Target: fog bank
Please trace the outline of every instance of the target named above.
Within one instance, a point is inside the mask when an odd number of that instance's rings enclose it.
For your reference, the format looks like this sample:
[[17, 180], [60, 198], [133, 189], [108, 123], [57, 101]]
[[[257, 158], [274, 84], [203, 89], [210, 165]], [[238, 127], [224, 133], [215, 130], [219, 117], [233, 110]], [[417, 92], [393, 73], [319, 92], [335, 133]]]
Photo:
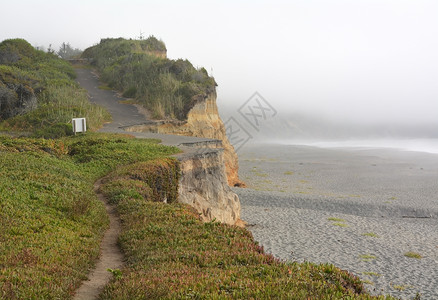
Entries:
[[[279, 112], [325, 119], [333, 123], [373, 126], [402, 128], [438, 126], [438, 31], [438, 0], [352, 0], [232, 1], [178, 1], [98, 0], [92, 1], [78, 0], [74, 4], [50, 0], [33, 1], [25, 0], [3, 2], [2, 10], [6, 12], [0, 19], [0, 40], [19, 37], [27, 39], [34, 45], [57, 48], [63, 42], [70, 42], [73, 47], [85, 48], [99, 42], [101, 38], [114, 37], [136, 38], [154, 35], [166, 42], [169, 58], [188, 58], [195, 66], [205, 67], [218, 83], [218, 105], [235, 112], [256, 90]], [[287, 122], [298, 122], [285, 116]]]

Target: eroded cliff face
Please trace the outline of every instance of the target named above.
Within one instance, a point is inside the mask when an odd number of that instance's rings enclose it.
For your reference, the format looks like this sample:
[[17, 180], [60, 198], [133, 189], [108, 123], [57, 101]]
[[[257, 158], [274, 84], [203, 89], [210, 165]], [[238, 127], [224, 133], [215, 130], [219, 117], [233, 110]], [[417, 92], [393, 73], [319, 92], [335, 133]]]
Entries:
[[190, 111], [187, 116], [187, 121], [183, 122], [157, 122], [146, 125], [136, 126], [131, 127], [128, 131], [137, 131], [154, 132], [166, 134], [172, 134], [190, 136], [202, 137], [221, 140], [224, 151], [224, 159], [227, 181], [230, 186], [239, 186], [243, 187], [246, 185], [238, 178], [238, 158], [233, 146], [232, 146], [227, 137], [225, 127], [219, 115], [216, 100], [216, 92], [214, 91], [208, 95], [205, 99], [198, 101]]
[[240, 220], [240, 201], [237, 195], [231, 190], [229, 186], [245, 186], [238, 178], [238, 157], [227, 137], [225, 127], [219, 115], [216, 103], [216, 93], [212, 92], [205, 98], [198, 100], [187, 116], [187, 121], [162, 120], [149, 121], [145, 124], [132, 126], [123, 129], [132, 132], [144, 132], [201, 137], [211, 139], [200, 143], [196, 142], [182, 143], [178, 144], [185, 152], [177, 157], [180, 162], [181, 176], [178, 189], [178, 201], [190, 205], [196, 209], [204, 221], [216, 220], [223, 223], [231, 225], [244, 226], [244, 222]]
[[240, 219], [240, 201], [238, 197], [230, 188], [227, 183], [225, 172], [223, 155], [224, 153], [223, 149], [212, 149], [206, 148], [198, 152], [196, 148], [179, 157], [181, 174], [178, 190], [178, 201], [184, 203], [189, 204], [197, 210], [204, 221], [209, 221], [216, 220], [225, 224], [241, 226], [242, 222]]

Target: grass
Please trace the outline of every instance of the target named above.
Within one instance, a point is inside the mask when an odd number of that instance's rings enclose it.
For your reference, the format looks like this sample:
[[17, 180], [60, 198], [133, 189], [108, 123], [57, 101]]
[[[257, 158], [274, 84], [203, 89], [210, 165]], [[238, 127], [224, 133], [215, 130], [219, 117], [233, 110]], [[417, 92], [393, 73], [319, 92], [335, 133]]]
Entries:
[[282, 174], [287, 175], [292, 175], [295, 173], [292, 171], [286, 171]]
[[[108, 179], [108, 183], [102, 187], [102, 191], [117, 205], [122, 223], [122, 231], [119, 241], [127, 261], [127, 265], [118, 276], [113, 279], [100, 296], [103, 299], [186, 299], [190, 298], [203, 299], [283, 299], [291, 297], [295, 299], [332, 299], [336, 298], [361, 299], [373, 299], [364, 290], [358, 278], [331, 265], [326, 264], [318, 265], [310, 263], [284, 263], [265, 253], [262, 247], [258, 246], [248, 230], [215, 222], [203, 223], [194, 209], [186, 205], [175, 203], [168, 205], [161, 203], [148, 201], [140, 196], [143, 190], [135, 184], [127, 183], [114, 187], [110, 182], [119, 180], [120, 172], [115, 172]], [[119, 194], [127, 195], [123, 197], [114, 196]]]
[[341, 218], [331, 217], [328, 218], [329, 221], [340, 222], [345, 222], [345, 220]]
[[250, 171], [256, 176], [259, 177], [268, 177], [268, 174], [261, 172], [258, 171], [254, 169]]
[[408, 285], [392, 285], [393, 288], [400, 291], [403, 291], [409, 288], [412, 288], [412, 286]]
[[359, 256], [362, 259], [360, 260], [367, 261], [371, 261], [376, 259], [378, 258], [374, 255], [368, 254], [363, 254]]
[[404, 257], [405, 256], [409, 258], [421, 259], [422, 257], [422, 255], [416, 252], [411, 251], [407, 251], [409, 252], [404, 253]]
[[329, 217], [328, 220], [331, 221], [332, 221], [332, 225], [340, 227], [350, 227], [348, 226], [350, 225], [343, 223], [347, 221], [343, 220], [345, 219], [333, 217]]
[[[87, 129], [92, 130], [100, 128], [103, 123], [111, 119], [110, 114], [103, 108], [89, 102], [87, 94], [85, 90], [71, 86], [49, 86], [44, 94], [40, 98], [40, 104], [38, 108], [26, 114], [17, 116], [13, 118], [5, 120], [0, 126], [0, 128], [10, 131], [19, 131], [24, 130], [34, 132], [34, 135], [39, 137], [54, 138], [65, 136], [72, 133], [71, 124], [71, 119], [75, 117], [85, 117], [87, 121]], [[66, 132], [54, 132], [53, 129], [60, 124], [69, 124], [70, 129]]]
[[82, 56], [86, 58], [92, 58], [93, 64], [98, 70], [103, 81], [110, 87], [122, 93], [124, 97], [131, 98], [143, 105], [151, 111], [153, 118], [173, 118], [186, 121], [188, 112], [199, 101], [209, 95], [215, 95], [215, 89], [216, 83], [204, 68], [197, 69], [186, 59], [171, 60], [166, 58], [166, 48], [163, 42], [152, 36], [144, 40], [104, 39], [98, 44], [85, 50]]
[[35, 50], [26, 40], [15, 39], [2, 41], [0, 44], [0, 94], [2, 95], [0, 115], [0, 131], [13, 132], [25, 132], [37, 137], [56, 138], [72, 134], [71, 119], [77, 117], [87, 117], [87, 126], [90, 131], [99, 128], [106, 122], [111, 119], [110, 114], [103, 108], [89, 102], [86, 91], [80, 88], [78, 84], [74, 79], [76, 75], [73, 67], [67, 62], [53, 54]]
[[[127, 268], [110, 270], [114, 278], [101, 294], [101, 299], [174, 299], [186, 298], [221, 299], [238, 298], [269, 299], [273, 298], [324, 299], [342, 298], [359, 299], [371, 299], [358, 278], [331, 265], [306, 263], [284, 263], [265, 253], [246, 229], [223, 225], [216, 222], [203, 223], [194, 209], [186, 205], [175, 203], [177, 175], [176, 163], [165, 156], [179, 151], [175, 148], [156, 145], [157, 141], [134, 139], [124, 135], [88, 133], [84, 135], [54, 140], [0, 137], [0, 262], [0, 298], [11, 299], [69, 299], [86, 275], [98, 255], [99, 243], [108, 222], [103, 206], [97, 199], [93, 191], [93, 181], [106, 175], [102, 190], [117, 207], [122, 223], [122, 231], [119, 241], [127, 260]], [[151, 201], [166, 198], [170, 204]]]
[[106, 84], [98, 86], [99, 89], [104, 90], [111, 90], [112, 92], [113, 89], [107, 85]]
[[100, 240], [109, 222], [103, 206], [97, 199], [93, 189], [94, 181], [121, 165], [150, 160], [177, 152], [177, 149], [156, 145], [157, 141], [138, 140], [119, 135], [95, 134], [87, 134], [82, 136], [53, 140], [0, 137], [0, 299], [68, 299], [83, 280], [99, 253]]
[[125, 99], [127, 100], [123, 100], [119, 101], [119, 103], [126, 104], [136, 104], [136, 101], [132, 99]]
[[366, 233], [361, 234], [364, 236], [379, 238], [380, 236], [377, 234], [372, 232], [368, 232]]
[[332, 224], [335, 226], [344, 227], [349, 227], [349, 225], [344, 223], [337, 222]]

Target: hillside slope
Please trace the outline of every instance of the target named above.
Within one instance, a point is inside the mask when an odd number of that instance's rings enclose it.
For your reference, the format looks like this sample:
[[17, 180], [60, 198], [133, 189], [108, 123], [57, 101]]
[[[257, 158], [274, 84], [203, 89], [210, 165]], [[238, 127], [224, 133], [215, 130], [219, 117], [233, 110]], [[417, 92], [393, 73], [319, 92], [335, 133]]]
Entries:
[[220, 139], [224, 150], [224, 157], [228, 182], [232, 186], [241, 186], [245, 185], [238, 179], [238, 158], [233, 147], [227, 138], [224, 125], [218, 113], [216, 102], [216, 82], [207, 72], [204, 68], [196, 69], [188, 60], [170, 60], [165, 57], [166, 49], [164, 43], [150, 36], [147, 40], [104, 39], [97, 45], [84, 50], [83, 57], [89, 59], [94, 66], [98, 69], [101, 79], [111, 87], [121, 91], [125, 97], [129, 97], [149, 110], [156, 121], [150, 122], [144, 126], [135, 126], [129, 131], [145, 131]]
[[90, 129], [97, 128], [109, 119], [109, 115], [104, 109], [89, 103], [86, 93], [80, 88], [74, 80], [75, 76], [74, 70], [70, 64], [51, 53], [47, 53], [34, 49], [27, 41], [20, 39], [13, 39], [0, 42], [0, 130], [9, 131], [24, 131], [47, 137], [60, 136], [66, 135], [72, 132], [70, 123], [73, 117], [85, 117], [89, 120], [88, 125]]

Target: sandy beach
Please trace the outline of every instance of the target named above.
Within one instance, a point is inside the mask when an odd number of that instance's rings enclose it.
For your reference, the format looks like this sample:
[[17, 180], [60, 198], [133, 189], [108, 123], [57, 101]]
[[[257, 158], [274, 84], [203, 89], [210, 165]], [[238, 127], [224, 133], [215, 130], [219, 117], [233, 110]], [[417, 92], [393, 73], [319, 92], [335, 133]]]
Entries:
[[422, 299], [438, 299], [438, 154], [387, 149], [357, 148], [322, 148], [305, 146], [257, 144], [239, 150], [240, 177], [249, 185], [247, 189], [234, 189], [241, 199], [242, 207], [242, 218], [249, 223], [249, 229], [266, 250], [281, 259], [289, 261], [308, 261], [318, 263], [332, 263], [357, 275], [366, 282], [367, 289], [373, 294], [388, 294], [405, 299], [412, 299], [419, 293]]

